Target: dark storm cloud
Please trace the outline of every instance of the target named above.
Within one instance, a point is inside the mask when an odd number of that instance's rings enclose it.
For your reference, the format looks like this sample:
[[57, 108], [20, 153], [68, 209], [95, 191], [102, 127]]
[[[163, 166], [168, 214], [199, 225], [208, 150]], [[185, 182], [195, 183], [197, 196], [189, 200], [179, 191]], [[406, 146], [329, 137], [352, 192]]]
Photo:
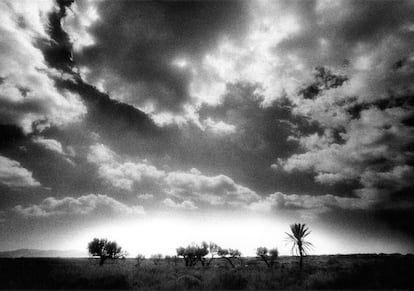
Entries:
[[[41, 131], [50, 126], [62, 126], [81, 119], [86, 111], [78, 96], [57, 88], [53, 78], [59, 72], [49, 68], [38, 45], [39, 42], [47, 42], [49, 36], [47, 31], [48, 13], [53, 7], [53, 3], [44, 1], [36, 3], [29, 9], [15, 3], [1, 3], [1, 16], [3, 20], [0, 25], [0, 46], [1, 50], [0, 59], [0, 124], [20, 127], [26, 135], [35, 131]], [[26, 23], [22, 28], [21, 22]]]
[[149, 102], [158, 110], [177, 111], [190, 97], [188, 93], [189, 75], [185, 70], [181, 71], [172, 65], [173, 61], [178, 58], [198, 59], [207, 51], [215, 46], [221, 37], [238, 32], [243, 29], [244, 11], [244, 1], [168, 1], [164, 2], [144, 1], [101, 1], [98, 6], [97, 12], [99, 19], [88, 29], [96, 44], [86, 47], [75, 55], [75, 59], [80, 66], [85, 66], [91, 70], [87, 75], [87, 79], [95, 82], [104, 81], [104, 88], [113, 93], [114, 97], [130, 104], [142, 106]]
[[[14, 228], [34, 234], [35, 230], [44, 232], [50, 226], [66, 230], [87, 217], [93, 222], [107, 220], [125, 213], [134, 215], [155, 210], [197, 211], [243, 210], [274, 215], [290, 212], [292, 219], [326, 219], [339, 212], [337, 220], [343, 222], [354, 213], [367, 213], [375, 226], [376, 218], [404, 225], [399, 229], [407, 233], [407, 223], [395, 218], [398, 208], [403, 218], [412, 216], [412, 126], [412, 103], [397, 101], [406, 98], [401, 92], [410, 93], [414, 65], [409, 42], [413, 29], [409, 21], [412, 5], [408, 2], [352, 2], [274, 1], [249, 4], [249, 22], [245, 14], [245, 3], [239, 1], [173, 2], [111, 1], [89, 2], [79, 2], [79, 7], [96, 6], [96, 19], [86, 26], [88, 10], [82, 11], [79, 23], [95, 41], [91, 46], [79, 45], [72, 60], [72, 35], [66, 34], [65, 29], [75, 29], [66, 21], [72, 11], [61, 6], [47, 17], [46, 41], [31, 43], [26, 54], [21, 53], [22, 42], [12, 34], [5, 34], [17, 48], [8, 45], [2, 69], [19, 68], [7, 77], [0, 75], [1, 99], [7, 110], [1, 111], [0, 139], [0, 221], [9, 220]], [[302, 89], [312, 87], [312, 68], [325, 65], [337, 76], [346, 76], [347, 80], [334, 88], [319, 89], [309, 98], [303, 98]], [[186, 122], [167, 122], [161, 127], [147, 114], [133, 105], [144, 106], [151, 102], [157, 111], [174, 111], [174, 117], [183, 118]], [[22, 87], [28, 72], [33, 72], [38, 81]], [[179, 110], [189, 102], [193, 106], [190, 118]], [[390, 99], [387, 90], [390, 86], [398, 93], [394, 101]], [[15, 104], [10, 96], [21, 98], [23, 105]], [[34, 64], [41, 64], [42, 70], [33, 70]], [[354, 219], [352, 228], [364, 219]], [[8, 67], [9, 60], [18, 60]], [[14, 233], [10, 227], [5, 233]]]
[[[221, 173], [233, 178], [238, 182], [262, 194], [266, 194], [277, 189], [286, 193], [296, 193], [302, 191], [305, 184], [307, 194], [332, 193], [342, 195], [349, 193], [350, 185], [340, 185], [339, 187], [315, 183], [310, 175], [306, 173], [294, 173], [288, 174], [279, 170], [275, 170], [270, 167], [275, 159], [288, 157], [298, 149], [296, 142], [286, 141], [290, 135], [305, 134], [320, 130], [318, 126], [308, 124], [305, 118], [291, 115], [289, 103], [277, 102], [267, 107], [261, 106], [262, 96], [256, 93], [257, 85], [242, 82], [228, 85], [222, 103], [218, 105], [202, 105], [199, 111], [201, 124], [205, 124], [206, 120], [218, 121], [234, 126], [234, 130], [223, 133], [213, 130], [208, 126], [203, 130], [191, 124], [183, 126], [172, 135], [170, 146], [164, 149], [169, 158], [169, 163], [181, 169], [197, 168], [204, 173]], [[299, 179], [302, 183], [296, 183]]]
[[[295, 137], [304, 151], [295, 154], [279, 163], [288, 173], [297, 170], [304, 172], [313, 172], [318, 183], [332, 185], [346, 181], [357, 181], [361, 184], [352, 193], [363, 200], [374, 202], [370, 208], [388, 209], [393, 208], [413, 208], [414, 200], [408, 195], [412, 190], [412, 180], [414, 173], [412, 165], [413, 129], [405, 120], [412, 118], [413, 106], [410, 100], [414, 91], [411, 81], [414, 77], [414, 71], [412, 65], [413, 14], [414, 4], [408, 1], [345, 1], [341, 2], [309, 2], [306, 10], [303, 5], [297, 6], [298, 2], [286, 3], [286, 9], [293, 9], [302, 27], [275, 47], [275, 52], [292, 54], [308, 68], [321, 65], [331, 69], [324, 77], [316, 72], [314, 82], [309, 86], [304, 84], [297, 96], [290, 96], [294, 101], [293, 112], [319, 124], [325, 132]], [[331, 86], [325, 86], [319, 81], [328, 79], [336, 75], [345, 77], [345, 82]], [[306, 92], [313, 94], [304, 94], [303, 88], [314, 90]]]
[[[413, 23], [414, 4], [410, 1], [339, 1], [335, 2], [323, 1], [306, 1], [306, 5], [299, 1], [285, 1], [282, 7], [297, 16], [298, 21], [302, 27], [298, 32], [294, 33], [277, 45], [276, 50], [285, 53], [294, 53], [302, 56], [312, 66], [333, 64], [340, 65], [345, 60], [351, 60], [363, 50], [373, 48], [390, 39], [394, 47], [388, 51], [392, 54], [405, 47], [400, 48], [400, 42], [405, 43], [411, 40], [414, 34], [409, 28]], [[398, 51], [400, 57], [404, 57], [403, 53], [410, 55], [411, 51], [406, 48], [402, 51]], [[321, 46], [323, 41], [327, 41], [329, 54], [325, 52]], [[319, 56], [314, 54], [315, 50], [321, 52]]]

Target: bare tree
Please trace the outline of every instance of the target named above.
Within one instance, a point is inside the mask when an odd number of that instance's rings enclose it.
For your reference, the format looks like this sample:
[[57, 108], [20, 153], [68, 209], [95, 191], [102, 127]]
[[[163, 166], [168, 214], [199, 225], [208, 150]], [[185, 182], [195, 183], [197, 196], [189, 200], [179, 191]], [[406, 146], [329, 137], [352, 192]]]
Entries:
[[300, 268], [302, 271], [303, 263], [303, 257], [308, 254], [308, 252], [312, 246], [312, 244], [304, 239], [310, 234], [309, 230], [306, 226], [306, 224], [296, 223], [295, 224], [291, 224], [290, 227], [292, 233], [285, 233], [288, 235], [288, 239], [292, 242], [292, 250], [291, 248], [292, 253], [295, 253], [300, 256]]

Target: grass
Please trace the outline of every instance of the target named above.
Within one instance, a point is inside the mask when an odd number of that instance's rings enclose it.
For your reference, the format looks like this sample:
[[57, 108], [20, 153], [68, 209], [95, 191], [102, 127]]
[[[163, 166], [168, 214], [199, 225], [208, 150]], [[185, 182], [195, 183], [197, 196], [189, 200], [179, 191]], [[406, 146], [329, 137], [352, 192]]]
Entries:
[[255, 258], [243, 258], [243, 264], [235, 268], [230, 267], [225, 261], [218, 259], [209, 267], [204, 268], [199, 265], [192, 268], [185, 268], [183, 260], [178, 262], [163, 260], [157, 264], [148, 259], [143, 261], [140, 266], [136, 266], [136, 261], [132, 259], [107, 261], [103, 266], [99, 266], [99, 260], [83, 258], [79, 259], [53, 258], [32, 258], [0, 259], [0, 289], [128, 289], [151, 290], [183, 290], [246, 289], [250, 290], [279, 289], [414, 289], [414, 285], [411, 273], [414, 268], [414, 255], [339, 255], [335, 256], [309, 256], [305, 258], [303, 271], [299, 272], [297, 257], [280, 257], [275, 267], [271, 269], [267, 268], [265, 264]]

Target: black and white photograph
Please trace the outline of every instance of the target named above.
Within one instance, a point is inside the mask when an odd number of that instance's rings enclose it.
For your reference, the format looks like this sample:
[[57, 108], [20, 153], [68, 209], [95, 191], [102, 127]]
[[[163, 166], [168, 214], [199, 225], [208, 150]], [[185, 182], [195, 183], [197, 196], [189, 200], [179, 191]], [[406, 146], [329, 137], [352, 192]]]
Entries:
[[303, 289], [414, 290], [414, 245], [414, 0], [0, 0], [0, 290], [268, 290]]

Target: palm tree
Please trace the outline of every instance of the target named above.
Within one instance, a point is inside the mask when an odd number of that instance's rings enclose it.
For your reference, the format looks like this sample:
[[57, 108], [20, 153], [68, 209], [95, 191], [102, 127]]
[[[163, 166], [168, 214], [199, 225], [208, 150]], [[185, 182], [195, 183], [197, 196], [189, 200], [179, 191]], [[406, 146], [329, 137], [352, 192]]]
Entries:
[[302, 270], [303, 262], [303, 256], [307, 255], [308, 252], [313, 245], [309, 242], [305, 241], [305, 237], [309, 235], [310, 233], [309, 229], [306, 226], [306, 224], [296, 223], [295, 224], [291, 224], [290, 227], [292, 234], [288, 233], [286, 233], [288, 236], [288, 240], [290, 240], [293, 244], [292, 243], [292, 248], [291, 250], [293, 254], [295, 250], [296, 255], [300, 255], [300, 270]]

